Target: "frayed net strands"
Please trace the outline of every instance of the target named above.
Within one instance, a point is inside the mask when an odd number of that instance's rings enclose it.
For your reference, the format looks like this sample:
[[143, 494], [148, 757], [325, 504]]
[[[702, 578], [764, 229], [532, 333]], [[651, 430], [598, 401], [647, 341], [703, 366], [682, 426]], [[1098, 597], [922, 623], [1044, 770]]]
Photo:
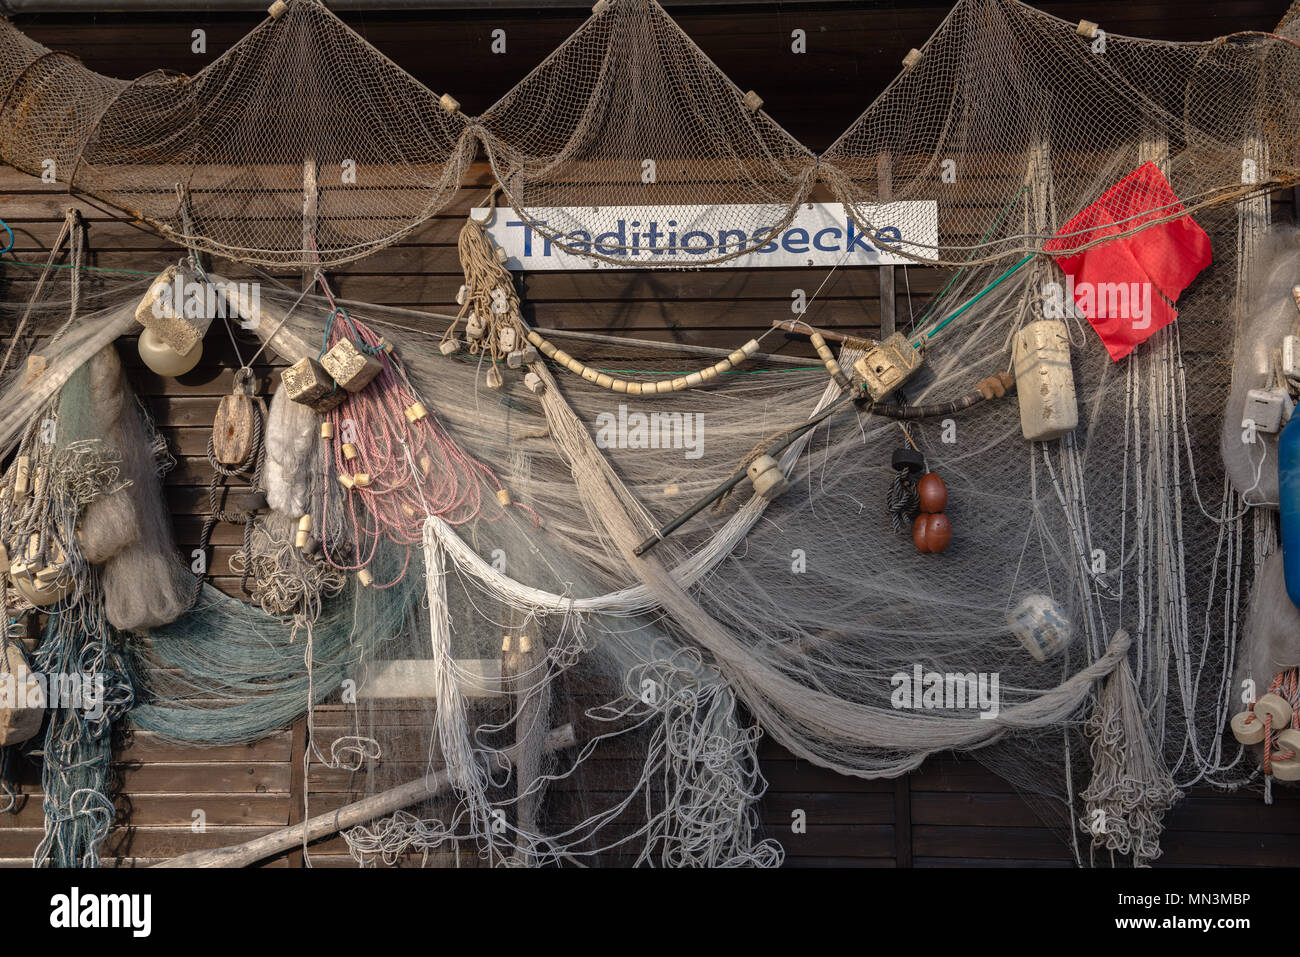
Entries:
[[1079, 825], [1091, 838], [1091, 847], [1131, 856], [1135, 866], [1147, 866], [1162, 853], [1159, 842], [1165, 813], [1183, 796], [1164, 767], [1161, 756], [1153, 750], [1131, 668], [1125, 658], [1106, 680], [1086, 730], [1090, 737], [1093, 769], [1090, 785], [1080, 794], [1086, 811]]

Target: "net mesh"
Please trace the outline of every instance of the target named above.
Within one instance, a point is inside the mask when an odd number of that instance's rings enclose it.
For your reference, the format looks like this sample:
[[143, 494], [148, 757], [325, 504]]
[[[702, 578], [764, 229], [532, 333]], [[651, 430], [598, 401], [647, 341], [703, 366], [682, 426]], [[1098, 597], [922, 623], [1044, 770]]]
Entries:
[[[153, 73], [129, 82], [96, 75], [70, 56], [46, 50], [6, 23], [0, 29], [1, 155], [17, 168], [54, 178], [130, 211], [181, 243], [261, 264], [300, 265], [343, 263], [396, 240], [447, 204], [480, 143], [508, 202], [539, 235], [573, 253], [630, 267], [709, 265], [767, 248], [820, 183], [829, 188], [870, 242], [919, 261], [954, 264], [992, 262], [1042, 250], [1050, 231], [992, 231], [1037, 142], [1051, 141], [1056, 208], [1076, 212], [1125, 171], [1124, 147], [1155, 129], [1168, 141], [1166, 171], [1178, 197], [1192, 212], [1296, 182], [1300, 46], [1285, 34], [1244, 34], [1205, 43], [1167, 43], [1107, 35], [1081, 36], [1073, 25], [1010, 0], [962, 0], [902, 74], [821, 157], [815, 156], [725, 76], [654, 0], [617, 0], [599, 8], [574, 34], [479, 118], [442, 110], [438, 99], [314, 0], [293, 0], [279, 19], [269, 19], [194, 77]], [[1118, 226], [1124, 234], [1182, 214], [1148, 196], [1149, 216]], [[1243, 144], [1249, 137], [1268, 159], [1267, 176], [1243, 167]], [[1050, 253], [1060, 255], [1100, 240], [1083, 234]], [[316, 223], [314, 239], [303, 238], [304, 209]], [[884, 205], [909, 198], [934, 202], [911, 206]]]
[[[45, 50], [6, 22], [0, 26], [0, 87], [4, 87], [0, 153], [12, 166], [37, 175], [51, 173], [59, 181], [125, 209], [177, 242], [244, 261], [272, 265], [348, 262], [396, 240], [443, 207], [458, 188], [467, 160], [462, 135], [465, 119], [440, 108], [438, 96], [414, 80], [318, 3], [297, 0], [279, 20], [268, 19], [195, 76], [152, 73], [130, 82], [101, 77], [70, 56]], [[304, 239], [305, 203], [313, 207], [316, 226], [311, 242]]]

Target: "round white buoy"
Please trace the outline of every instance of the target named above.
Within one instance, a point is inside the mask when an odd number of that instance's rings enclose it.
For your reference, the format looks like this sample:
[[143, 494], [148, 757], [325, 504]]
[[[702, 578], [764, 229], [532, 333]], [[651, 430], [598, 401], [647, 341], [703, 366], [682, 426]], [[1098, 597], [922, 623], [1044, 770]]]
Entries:
[[1277, 694], [1269, 693], [1262, 696], [1255, 702], [1253, 710], [1261, 722], [1267, 717], [1272, 717], [1272, 727], [1275, 733], [1289, 726], [1292, 715], [1291, 705], [1283, 698]]
[[747, 468], [747, 474], [759, 496], [769, 501], [788, 491], [789, 483], [775, 458], [765, 454], [756, 458]]
[[1276, 752], [1285, 756], [1288, 752], [1294, 752], [1294, 757], [1300, 760], [1300, 729], [1288, 728], [1276, 735], [1275, 742]]
[[180, 376], [192, 370], [202, 358], [202, 340], [197, 341], [191, 350], [183, 355], [177, 352], [155, 335], [151, 329], [145, 327], [138, 338], [138, 352], [143, 362], [153, 371], [161, 375], [172, 377]]
[[1300, 757], [1294, 758], [1283, 758], [1273, 754], [1270, 759], [1270, 770], [1275, 779], [1289, 782], [1300, 781]]
[[1265, 735], [1264, 722], [1251, 712], [1242, 712], [1233, 716], [1229, 725], [1233, 735], [1242, 745], [1252, 745], [1262, 743]]
[[1073, 639], [1073, 628], [1063, 609], [1055, 600], [1045, 594], [1031, 594], [1022, 599], [1013, 611], [1007, 614], [1007, 622], [1012, 632], [1035, 660], [1046, 661], [1063, 652]]

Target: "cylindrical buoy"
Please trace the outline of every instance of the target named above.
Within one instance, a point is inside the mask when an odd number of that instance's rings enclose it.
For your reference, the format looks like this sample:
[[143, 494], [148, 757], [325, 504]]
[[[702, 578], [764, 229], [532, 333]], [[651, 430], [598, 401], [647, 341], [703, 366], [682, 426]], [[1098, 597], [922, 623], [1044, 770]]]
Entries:
[[1275, 779], [1289, 782], [1300, 781], [1300, 758], [1287, 758], [1274, 753], [1270, 758], [1270, 771]]
[[405, 409], [405, 417], [412, 423], [417, 422], [428, 416], [427, 410], [421, 402], [417, 401]]
[[[1293, 728], [1287, 728], [1276, 735], [1275, 742], [1276, 751], [1284, 757], [1293, 756], [1300, 760], [1300, 730]], [[1288, 754], [1294, 752], [1292, 756]]]
[[369, 487], [371, 484], [371, 476], [367, 473], [355, 473], [352, 477], [352, 482], [354, 486], [362, 488]]
[[1021, 600], [1013, 611], [1007, 615], [1008, 626], [1035, 661], [1045, 661], [1058, 655], [1068, 647], [1073, 637], [1073, 628], [1062, 607], [1052, 598], [1043, 594], [1030, 594]]
[[322, 422], [320, 428], [320, 438], [327, 441], [333, 439], [334, 435], [334, 428], [333, 423], [327, 420]]
[[10, 567], [10, 581], [19, 594], [34, 606], [43, 607], [51, 605], [63, 598], [71, 589], [73, 580], [68, 576], [61, 576], [58, 569], [43, 569], [35, 571], [21, 561], [15, 561]]
[[358, 571], [357, 576], [358, 580], [362, 586], [370, 586], [373, 582], [373, 576], [367, 569], [363, 568]]
[[502, 507], [507, 507], [513, 504], [508, 489], [502, 488], [496, 492], [498, 501]]
[[1265, 723], [1252, 712], [1242, 712], [1233, 716], [1230, 723], [1231, 731], [1236, 740], [1245, 745], [1252, 745], [1262, 743], [1265, 736]]
[[342, 449], [345, 460], [353, 460], [357, 458], [359, 454], [355, 445], [351, 443], [344, 443]]
[[1028, 323], [1016, 333], [1013, 343], [1013, 364], [1023, 437], [1030, 441], [1046, 441], [1058, 438], [1076, 428], [1078, 421], [1076, 394], [1071, 365], [1068, 328], [1062, 320], [1046, 319]]
[[747, 475], [753, 484], [756, 494], [769, 501], [779, 496], [789, 489], [789, 484], [776, 459], [770, 455], [763, 454], [757, 457], [747, 468]]
[[1275, 733], [1289, 726], [1292, 715], [1292, 709], [1287, 700], [1276, 694], [1269, 693], [1262, 696], [1254, 703], [1253, 710], [1256, 716], [1262, 721], [1267, 717], [1271, 717], [1272, 721], [1271, 726]]

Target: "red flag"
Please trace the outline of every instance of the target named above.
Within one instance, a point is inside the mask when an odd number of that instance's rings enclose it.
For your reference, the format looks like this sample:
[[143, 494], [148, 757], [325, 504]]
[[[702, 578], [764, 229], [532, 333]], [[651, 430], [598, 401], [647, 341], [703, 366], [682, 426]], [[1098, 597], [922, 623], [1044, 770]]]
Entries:
[[1118, 360], [1178, 316], [1172, 305], [1200, 272], [1213, 261], [1209, 236], [1188, 216], [1159, 167], [1148, 161], [1110, 188], [1097, 201], [1072, 218], [1044, 248], [1048, 252], [1069, 251], [1108, 235], [1118, 236], [1146, 223], [1177, 213], [1183, 216], [1148, 227], [1139, 232], [1056, 259], [1067, 276], [1072, 299], [1097, 331], [1113, 360]]

